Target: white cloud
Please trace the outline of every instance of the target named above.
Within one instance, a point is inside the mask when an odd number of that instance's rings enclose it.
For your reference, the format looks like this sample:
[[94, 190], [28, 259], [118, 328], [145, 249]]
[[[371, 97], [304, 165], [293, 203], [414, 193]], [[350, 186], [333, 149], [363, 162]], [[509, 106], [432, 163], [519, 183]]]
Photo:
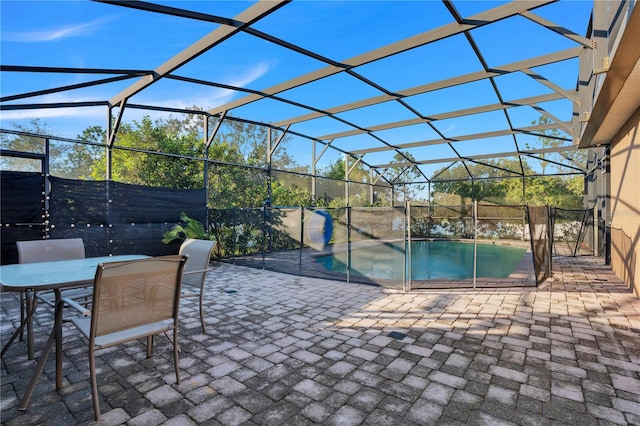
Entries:
[[81, 108], [76, 107], [72, 108], [58, 108], [29, 110], [12, 110], [0, 112], [0, 120], [4, 121], [11, 120], [17, 120], [26, 119], [34, 117], [38, 117], [43, 119], [50, 118], [72, 118], [76, 117], [93, 118], [102, 118], [106, 117], [106, 107], [83, 107]]
[[441, 132], [442, 133], [446, 135], [448, 133], [456, 129], [456, 127], [455, 125], [451, 125], [446, 128], [447, 129], [440, 130]]
[[[34, 117], [45, 118], [100, 118], [104, 120], [106, 116], [106, 106], [96, 106], [92, 107], [46, 108], [37, 109], [17, 110], [6, 110], [0, 112], [0, 120], [4, 121], [9, 120], [19, 120]], [[71, 98], [63, 96], [57, 96], [46, 96], [40, 97], [34, 102], [43, 103], [68, 103], [88, 101], [90, 99]]]
[[111, 19], [107, 17], [103, 17], [89, 22], [70, 25], [63, 27], [42, 31], [3, 33], [2, 37], [6, 41], [26, 43], [44, 42], [57, 41], [63, 39], [82, 36], [93, 33]]
[[[193, 90], [187, 91], [181, 90], [181, 98], [168, 99], [165, 97], [158, 99], [157, 97], [151, 98], [144, 97], [145, 92], [140, 93], [144, 95], [132, 102], [136, 103], [185, 109], [195, 105], [206, 110], [227, 103], [237, 96], [238, 92], [232, 90], [220, 88], [209, 88], [205, 86], [192, 86]], [[227, 84], [237, 87], [245, 87], [267, 73], [270, 68], [267, 62], [260, 62], [236, 77]], [[190, 92], [194, 96], [189, 96]]]
[[218, 88], [213, 88], [208, 90], [199, 90], [197, 96], [191, 97], [185, 97], [174, 99], [151, 100], [151, 99], [141, 102], [144, 104], [169, 107], [172, 108], [184, 109], [196, 106], [204, 108], [205, 110], [211, 108], [210, 104], [217, 105], [223, 104], [231, 100], [234, 96], [235, 92], [231, 90]]
[[251, 69], [246, 72], [246, 73], [230, 83], [230, 84], [234, 86], [243, 87], [256, 80], [268, 72], [270, 66], [265, 62], [260, 62]]

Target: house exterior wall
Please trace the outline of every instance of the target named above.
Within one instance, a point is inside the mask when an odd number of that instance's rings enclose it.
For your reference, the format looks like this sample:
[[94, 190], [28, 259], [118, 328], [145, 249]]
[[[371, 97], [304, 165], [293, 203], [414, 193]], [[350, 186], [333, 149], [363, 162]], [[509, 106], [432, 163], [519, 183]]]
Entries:
[[618, 132], [612, 141], [610, 155], [610, 186], [609, 203], [611, 222], [611, 264], [616, 275], [620, 278], [640, 297], [640, 156], [640, 109], [638, 109]]

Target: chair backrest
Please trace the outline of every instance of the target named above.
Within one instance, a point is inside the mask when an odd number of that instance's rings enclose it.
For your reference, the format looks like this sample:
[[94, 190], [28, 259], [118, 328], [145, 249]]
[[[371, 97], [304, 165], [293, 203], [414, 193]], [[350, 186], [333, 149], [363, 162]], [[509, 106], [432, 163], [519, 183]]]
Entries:
[[206, 270], [209, 266], [211, 254], [216, 243], [217, 242], [211, 240], [191, 239], [185, 239], [180, 248], [179, 253], [181, 255], [188, 255], [188, 260], [184, 270], [185, 275], [183, 278], [183, 284], [200, 286], [204, 279], [206, 274]]
[[52, 239], [42, 240], [20, 241], [16, 242], [18, 254], [18, 259], [19, 263], [28, 263], [67, 260], [85, 258], [85, 247], [82, 238], [72, 238], [70, 239]]
[[182, 275], [187, 256], [172, 256], [154, 257], [137, 260], [105, 263], [98, 265], [94, 281], [90, 339], [117, 332], [172, 319], [177, 327]]

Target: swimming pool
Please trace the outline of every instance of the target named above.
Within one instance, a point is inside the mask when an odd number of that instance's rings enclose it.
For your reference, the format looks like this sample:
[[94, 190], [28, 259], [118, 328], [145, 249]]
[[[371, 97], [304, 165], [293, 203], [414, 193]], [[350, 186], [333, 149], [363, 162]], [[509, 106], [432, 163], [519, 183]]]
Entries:
[[[454, 279], [462, 279], [473, 278], [474, 256], [474, 244], [469, 242], [420, 240], [411, 242], [412, 262], [411, 267], [413, 280]], [[353, 249], [351, 253], [351, 263], [350, 274], [365, 277], [381, 279], [402, 279], [404, 259], [403, 242], [395, 242], [360, 248]], [[499, 245], [479, 243], [477, 247], [477, 277], [505, 278], [509, 276], [527, 251], [523, 248]], [[347, 266], [347, 251], [317, 258], [315, 260], [329, 270], [346, 274]]]

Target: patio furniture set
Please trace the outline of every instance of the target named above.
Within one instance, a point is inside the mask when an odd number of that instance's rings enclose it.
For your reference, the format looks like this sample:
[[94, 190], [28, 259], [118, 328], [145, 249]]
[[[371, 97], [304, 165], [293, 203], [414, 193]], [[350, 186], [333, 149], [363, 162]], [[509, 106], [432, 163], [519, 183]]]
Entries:
[[[22, 338], [26, 327], [28, 358], [34, 359], [33, 318], [39, 301], [49, 306], [54, 312], [54, 324], [29, 384], [19, 406], [19, 410], [25, 411], [54, 344], [56, 356], [56, 389], [62, 388], [62, 323], [70, 320], [88, 341], [89, 364], [95, 420], [100, 417], [95, 355], [96, 351], [141, 338], [147, 338], [147, 358], [153, 354], [153, 336], [163, 334], [172, 341], [176, 382], [180, 383], [178, 338], [179, 302], [181, 297], [199, 297], [200, 319], [203, 332], [205, 328], [202, 306], [205, 276], [210, 271], [209, 262], [215, 241], [187, 239], [182, 243], [178, 255], [159, 256], [127, 255], [85, 258], [83, 239], [55, 239], [17, 242], [19, 264], [0, 266], [0, 282], [3, 291], [19, 292], [21, 303], [20, 324], [2, 349], [2, 357], [17, 337]], [[77, 314], [65, 318], [69, 310]]]

